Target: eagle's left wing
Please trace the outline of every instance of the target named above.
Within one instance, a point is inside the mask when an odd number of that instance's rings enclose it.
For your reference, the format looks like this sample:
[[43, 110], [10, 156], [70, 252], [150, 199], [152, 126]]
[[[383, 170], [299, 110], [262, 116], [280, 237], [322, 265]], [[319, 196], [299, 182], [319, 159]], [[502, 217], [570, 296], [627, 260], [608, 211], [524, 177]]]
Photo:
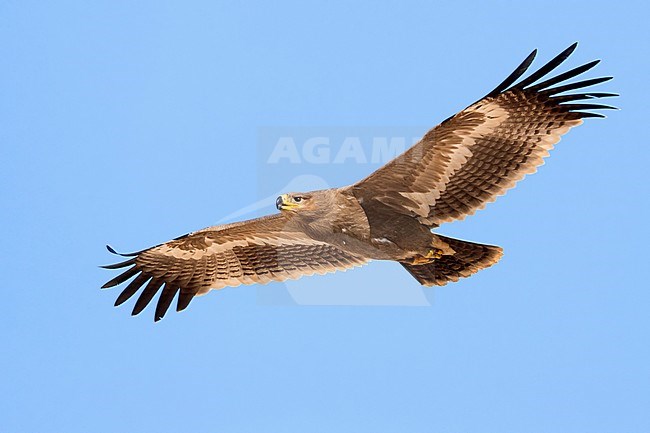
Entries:
[[151, 301], [158, 291], [162, 288], [155, 312], [155, 321], [161, 320], [178, 292], [177, 311], [185, 310], [194, 296], [206, 293], [210, 290], [247, 284], [296, 279], [304, 275], [323, 274], [366, 264], [367, 259], [324, 242], [313, 240], [283, 214], [277, 214], [252, 220], [208, 228], [139, 252], [127, 255], [133, 257], [120, 263], [104, 266], [108, 269], [127, 269], [105, 284], [103, 288], [113, 287], [133, 278], [116, 300], [115, 305], [120, 305], [144, 287], [133, 309], [132, 315], [139, 314]]
[[541, 82], [536, 82], [561, 64], [576, 48], [574, 44], [524, 80], [513, 85], [525, 72], [535, 58], [536, 50], [501, 84], [488, 95], [429, 131], [421, 140], [406, 152], [354, 186], [355, 194], [364, 203], [381, 203], [394, 211], [418, 218], [423, 224], [434, 226], [470, 215], [510, 189], [527, 174], [534, 173], [552, 148], [569, 129], [582, 123], [583, 118], [605, 116], [583, 110], [614, 108], [609, 106], [578, 101], [618, 95], [607, 93], [564, 94], [564, 92], [597, 84], [612, 77], [596, 78], [553, 87], [590, 69], [599, 62], [591, 62]]

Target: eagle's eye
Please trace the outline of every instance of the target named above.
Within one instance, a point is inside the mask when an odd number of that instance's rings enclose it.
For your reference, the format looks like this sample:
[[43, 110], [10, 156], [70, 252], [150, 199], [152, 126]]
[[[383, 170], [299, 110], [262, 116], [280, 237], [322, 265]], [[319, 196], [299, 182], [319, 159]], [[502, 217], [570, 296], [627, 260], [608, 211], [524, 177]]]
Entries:
[[301, 202], [303, 198], [299, 196], [295, 197], [294, 196], [294, 200], [296, 203], [300, 203]]

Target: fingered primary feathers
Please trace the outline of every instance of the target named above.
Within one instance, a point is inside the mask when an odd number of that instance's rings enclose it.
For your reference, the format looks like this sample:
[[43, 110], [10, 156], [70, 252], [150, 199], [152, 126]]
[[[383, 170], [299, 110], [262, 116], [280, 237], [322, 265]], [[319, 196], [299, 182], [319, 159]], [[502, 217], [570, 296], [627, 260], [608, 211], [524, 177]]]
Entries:
[[543, 79], [568, 58], [578, 44], [573, 44], [534, 73], [519, 81], [533, 61], [537, 51], [532, 52], [514, 72], [486, 96], [427, 132], [419, 142], [398, 157], [356, 184], [336, 189], [284, 194], [275, 202], [281, 213], [248, 221], [207, 228], [128, 256], [126, 261], [103, 267], [123, 272], [105, 284], [104, 288], [116, 286], [131, 279], [114, 304], [120, 305], [142, 289], [133, 309], [133, 315], [140, 313], [160, 291], [154, 318], [160, 320], [177, 296], [176, 311], [184, 310], [194, 297], [224, 287], [284, 280], [348, 269], [376, 260], [397, 261], [423, 285], [442, 285], [468, 276], [497, 262], [503, 254], [500, 247], [453, 239], [432, 232], [439, 224], [465, 218], [506, 192], [527, 174], [533, 173], [563, 134], [586, 118], [605, 116], [592, 110], [615, 108], [592, 101], [617, 94], [587, 91], [567, 92], [592, 86], [611, 79], [606, 77], [567, 82], [594, 67], [599, 61], [593, 61], [549, 78]]

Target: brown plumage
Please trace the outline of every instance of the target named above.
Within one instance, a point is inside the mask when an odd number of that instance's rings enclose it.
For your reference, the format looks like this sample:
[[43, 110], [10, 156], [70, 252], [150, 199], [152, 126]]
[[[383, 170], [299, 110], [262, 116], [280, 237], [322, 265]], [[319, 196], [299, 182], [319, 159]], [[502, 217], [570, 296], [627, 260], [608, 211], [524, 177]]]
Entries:
[[588, 117], [605, 117], [585, 110], [614, 108], [582, 101], [618, 95], [607, 93], [564, 93], [607, 81], [610, 77], [592, 79], [556, 86], [594, 67], [597, 60], [538, 83], [577, 48], [575, 43], [530, 76], [517, 83], [535, 58], [536, 50], [502, 83], [485, 97], [435, 127], [408, 151], [356, 184], [342, 188], [284, 195], [278, 198], [279, 214], [237, 223], [207, 228], [130, 255], [128, 260], [104, 268], [127, 269], [102, 287], [113, 287], [133, 278], [116, 300], [115, 305], [120, 305], [144, 287], [133, 309], [133, 315], [140, 313], [160, 290], [154, 320], [161, 319], [177, 295], [177, 311], [185, 309], [194, 297], [222, 287], [284, 280], [348, 269], [375, 260], [399, 261], [423, 286], [442, 285], [468, 276], [497, 262], [502, 255], [501, 247], [478, 244], [433, 234], [431, 230], [443, 223], [465, 218], [506, 192], [527, 174], [533, 173], [562, 135]]

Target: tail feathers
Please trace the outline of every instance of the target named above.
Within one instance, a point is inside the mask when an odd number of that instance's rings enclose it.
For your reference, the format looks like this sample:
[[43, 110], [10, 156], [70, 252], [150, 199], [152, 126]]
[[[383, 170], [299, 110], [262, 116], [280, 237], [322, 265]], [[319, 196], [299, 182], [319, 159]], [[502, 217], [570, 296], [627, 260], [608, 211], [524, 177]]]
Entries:
[[491, 266], [499, 261], [503, 254], [502, 248], [495, 246], [474, 243], [437, 235], [436, 236], [446, 243], [455, 251], [454, 255], [445, 255], [429, 264], [417, 265], [402, 263], [408, 272], [421, 284], [427, 286], [441, 286], [446, 284], [451, 281], [453, 282], [457, 281], [461, 278], [467, 277], [483, 269]]

